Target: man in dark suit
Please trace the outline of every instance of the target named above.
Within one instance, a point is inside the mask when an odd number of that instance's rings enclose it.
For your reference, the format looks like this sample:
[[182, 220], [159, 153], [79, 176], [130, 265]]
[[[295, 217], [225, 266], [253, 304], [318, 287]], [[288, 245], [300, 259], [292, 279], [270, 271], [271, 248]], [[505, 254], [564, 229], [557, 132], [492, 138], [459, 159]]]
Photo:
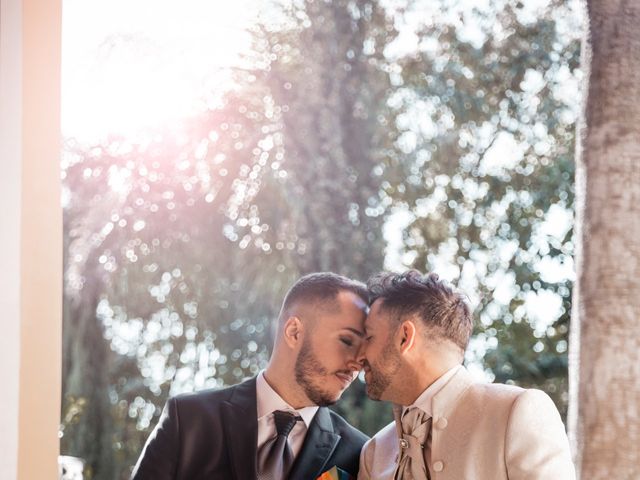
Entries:
[[314, 480], [324, 472], [335, 467], [355, 477], [358, 472], [359, 453], [367, 437], [326, 407], [336, 402], [361, 369], [358, 359], [364, 336], [364, 323], [367, 307], [367, 290], [363, 284], [332, 273], [316, 273], [301, 278], [287, 293], [279, 317], [274, 348], [268, 367], [256, 377], [226, 389], [205, 391], [172, 398], [167, 403], [158, 424], [150, 436], [134, 469], [132, 480], [240, 480], [269, 479]]

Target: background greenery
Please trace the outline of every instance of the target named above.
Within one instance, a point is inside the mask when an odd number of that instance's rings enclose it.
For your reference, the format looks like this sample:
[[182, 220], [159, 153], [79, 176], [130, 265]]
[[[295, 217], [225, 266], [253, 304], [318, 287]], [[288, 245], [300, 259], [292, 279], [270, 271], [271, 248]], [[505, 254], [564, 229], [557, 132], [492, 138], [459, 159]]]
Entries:
[[[137, 139], [111, 138], [97, 146], [66, 140], [63, 168], [65, 195], [65, 275], [62, 452], [86, 459], [86, 479], [125, 479], [169, 394], [236, 383], [257, 373], [268, 360], [273, 321], [285, 291], [301, 274], [329, 270], [362, 279], [384, 268], [435, 270], [465, 290], [476, 308], [477, 327], [467, 361], [497, 381], [541, 388], [550, 394], [564, 416], [567, 403], [567, 341], [571, 295], [574, 127], [578, 106], [580, 12], [575, 2], [479, 1], [315, 1], [269, 4], [269, 21], [252, 25], [252, 45], [233, 72], [234, 84], [214, 106], [174, 128]], [[336, 409], [369, 435], [391, 420], [388, 406], [365, 399], [363, 384], [356, 380]]]

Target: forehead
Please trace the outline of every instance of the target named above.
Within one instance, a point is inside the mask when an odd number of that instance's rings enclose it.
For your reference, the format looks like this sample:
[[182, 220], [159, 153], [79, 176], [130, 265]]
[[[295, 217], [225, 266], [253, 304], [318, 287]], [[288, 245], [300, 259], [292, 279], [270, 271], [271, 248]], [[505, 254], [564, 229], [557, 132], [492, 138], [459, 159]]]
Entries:
[[377, 330], [386, 329], [388, 326], [389, 312], [383, 308], [383, 299], [378, 299], [372, 305], [366, 320], [365, 325], [367, 332]]
[[329, 308], [320, 314], [322, 321], [318, 323], [328, 328], [339, 329], [343, 328], [352, 329], [356, 329], [362, 333], [364, 327], [363, 323], [368, 309], [366, 302], [357, 295], [349, 291], [340, 291], [334, 300], [335, 308]]

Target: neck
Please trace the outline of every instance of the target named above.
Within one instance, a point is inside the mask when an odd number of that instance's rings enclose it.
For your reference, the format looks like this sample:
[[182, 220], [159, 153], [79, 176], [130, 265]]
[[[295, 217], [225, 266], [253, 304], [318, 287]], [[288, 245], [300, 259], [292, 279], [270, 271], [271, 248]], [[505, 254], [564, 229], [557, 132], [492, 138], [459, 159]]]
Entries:
[[305, 395], [295, 379], [295, 370], [289, 366], [295, 365], [295, 361], [281, 362], [272, 357], [267, 367], [264, 372], [264, 378], [272, 389], [289, 405], [295, 409], [299, 409], [305, 407], [314, 405]]

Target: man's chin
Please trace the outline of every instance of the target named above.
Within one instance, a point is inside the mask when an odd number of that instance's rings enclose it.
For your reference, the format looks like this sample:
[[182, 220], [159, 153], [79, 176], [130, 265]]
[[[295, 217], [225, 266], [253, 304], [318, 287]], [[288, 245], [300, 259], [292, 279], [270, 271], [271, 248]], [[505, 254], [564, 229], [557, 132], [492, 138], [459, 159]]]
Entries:
[[376, 401], [380, 401], [382, 400], [382, 396], [384, 392], [382, 392], [377, 388], [370, 386], [370, 384], [366, 384], [365, 389], [367, 396], [372, 400]]
[[317, 398], [315, 402], [317, 406], [323, 407], [327, 407], [336, 404], [339, 399], [340, 399], [340, 395], [334, 397], [326, 395], [321, 397]]
[[332, 405], [338, 402], [342, 396], [345, 390], [346, 389], [343, 389], [339, 391], [331, 394], [327, 394], [325, 397], [325, 401], [330, 405]]
[[316, 405], [321, 407], [334, 405], [340, 398], [343, 392], [344, 391], [340, 391], [336, 393], [326, 391], [322, 391], [318, 389], [314, 388], [315, 389], [305, 389], [305, 392], [308, 398]]

